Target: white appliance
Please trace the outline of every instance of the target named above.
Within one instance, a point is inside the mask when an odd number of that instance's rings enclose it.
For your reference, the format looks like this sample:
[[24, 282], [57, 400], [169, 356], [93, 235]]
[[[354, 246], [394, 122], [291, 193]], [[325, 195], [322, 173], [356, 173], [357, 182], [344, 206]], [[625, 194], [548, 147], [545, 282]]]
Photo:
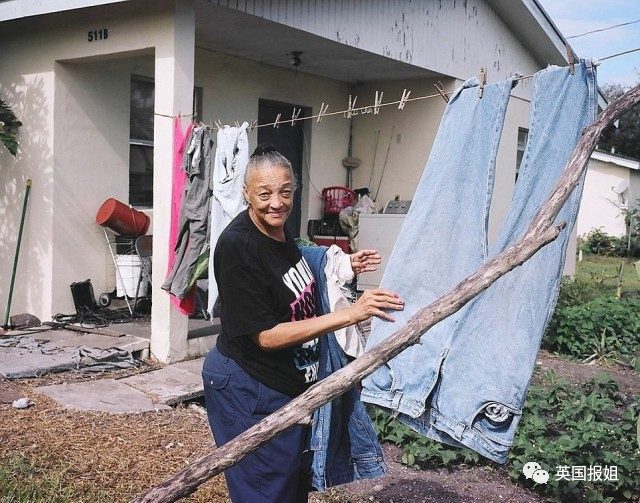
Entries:
[[389, 257], [406, 216], [405, 214], [362, 214], [359, 218], [359, 222], [358, 243], [359, 249], [374, 249], [378, 250], [382, 257], [382, 262], [378, 267], [377, 271], [362, 273], [358, 276], [358, 284], [357, 288], [361, 290], [375, 288], [379, 286], [385, 268]]

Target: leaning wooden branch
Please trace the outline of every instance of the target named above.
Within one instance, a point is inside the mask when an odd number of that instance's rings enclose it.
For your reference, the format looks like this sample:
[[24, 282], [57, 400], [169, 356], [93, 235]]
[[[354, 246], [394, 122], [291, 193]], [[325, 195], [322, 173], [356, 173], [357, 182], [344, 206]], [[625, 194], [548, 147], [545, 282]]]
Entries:
[[172, 502], [189, 495], [206, 480], [230, 467], [282, 431], [296, 424], [305, 423], [314, 410], [346, 391], [406, 348], [418, 342], [421, 336], [432, 326], [452, 314], [506, 273], [525, 262], [541, 248], [556, 238], [565, 224], [553, 225], [558, 213], [579, 181], [598, 139], [606, 127], [614, 122], [621, 115], [640, 102], [640, 86], [636, 86], [608, 107], [585, 131], [574, 151], [565, 171], [548, 200], [544, 203], [521, 240], [487, 263], [471, 276], [461, 282], [451, 291], [416, 313], [405, 326], [383, 342], [339, 371], [313, 386], [307, 391], [230, 442], [195, 461], [178, 473], [134, 500], [135, 503]]

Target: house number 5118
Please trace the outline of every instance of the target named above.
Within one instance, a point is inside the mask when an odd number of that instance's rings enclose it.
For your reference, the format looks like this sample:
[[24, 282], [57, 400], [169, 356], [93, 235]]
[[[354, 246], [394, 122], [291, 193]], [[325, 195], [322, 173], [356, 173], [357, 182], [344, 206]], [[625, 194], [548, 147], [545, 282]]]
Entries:
[[109, 34], [107, 28], [103, 28], [103, 29], [96, 30], [92, 30], [88, 31], [88, 42], [92, 42], [101, 40], [105, 40], [107, 39]]

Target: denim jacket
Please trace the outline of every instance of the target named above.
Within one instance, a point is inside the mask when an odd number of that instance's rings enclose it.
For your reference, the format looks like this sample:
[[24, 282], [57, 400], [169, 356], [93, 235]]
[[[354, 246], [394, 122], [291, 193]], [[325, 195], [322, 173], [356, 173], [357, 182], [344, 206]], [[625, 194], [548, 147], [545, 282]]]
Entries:
[[[370, 418], [360, 398], [360, 391], [352, 387], [347, 392], [321, 407], [314, 412], [310, 443], [310, 449], [313, 453], [311, 485], [317, 490], [322, 491], [329, 487], [354, 481], [360, 479], [372, 479], [384, 475], [386, 471], [380, 446]], [[316, 280], [317, 304], [317, 315], [329, 313], [329, 303], [327, 291], [327, 282], [324, 271], [326, 263], [326, 247], [300, 247], [302, 254], [312, 271]], [[318, 380], [323, 379], [348, 364], [346, 356], [338, 344], [334, 334], [331, 332], [320, 338], [320, 346]]]

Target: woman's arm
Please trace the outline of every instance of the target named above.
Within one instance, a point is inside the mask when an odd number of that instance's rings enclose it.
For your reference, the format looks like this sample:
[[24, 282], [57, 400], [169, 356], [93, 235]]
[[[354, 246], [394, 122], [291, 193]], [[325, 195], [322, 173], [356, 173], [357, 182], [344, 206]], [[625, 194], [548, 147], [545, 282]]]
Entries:
[[381, 289], [374, 289], [365, 291], [358, 301], [348, 308], [321, 316], [298, 321], [287, 322], [281, 323], [272, 328], [258, 333], [253, 336], [255, 342], [263, 351], [273, 351], [299, 345], [332, 331], [363, 321], [373, 316], [377, 316], [390, 321], [395, 321], [392, 317], [381, 310], [385, 309], [402, 310], [405, 303], [395, 293]]

